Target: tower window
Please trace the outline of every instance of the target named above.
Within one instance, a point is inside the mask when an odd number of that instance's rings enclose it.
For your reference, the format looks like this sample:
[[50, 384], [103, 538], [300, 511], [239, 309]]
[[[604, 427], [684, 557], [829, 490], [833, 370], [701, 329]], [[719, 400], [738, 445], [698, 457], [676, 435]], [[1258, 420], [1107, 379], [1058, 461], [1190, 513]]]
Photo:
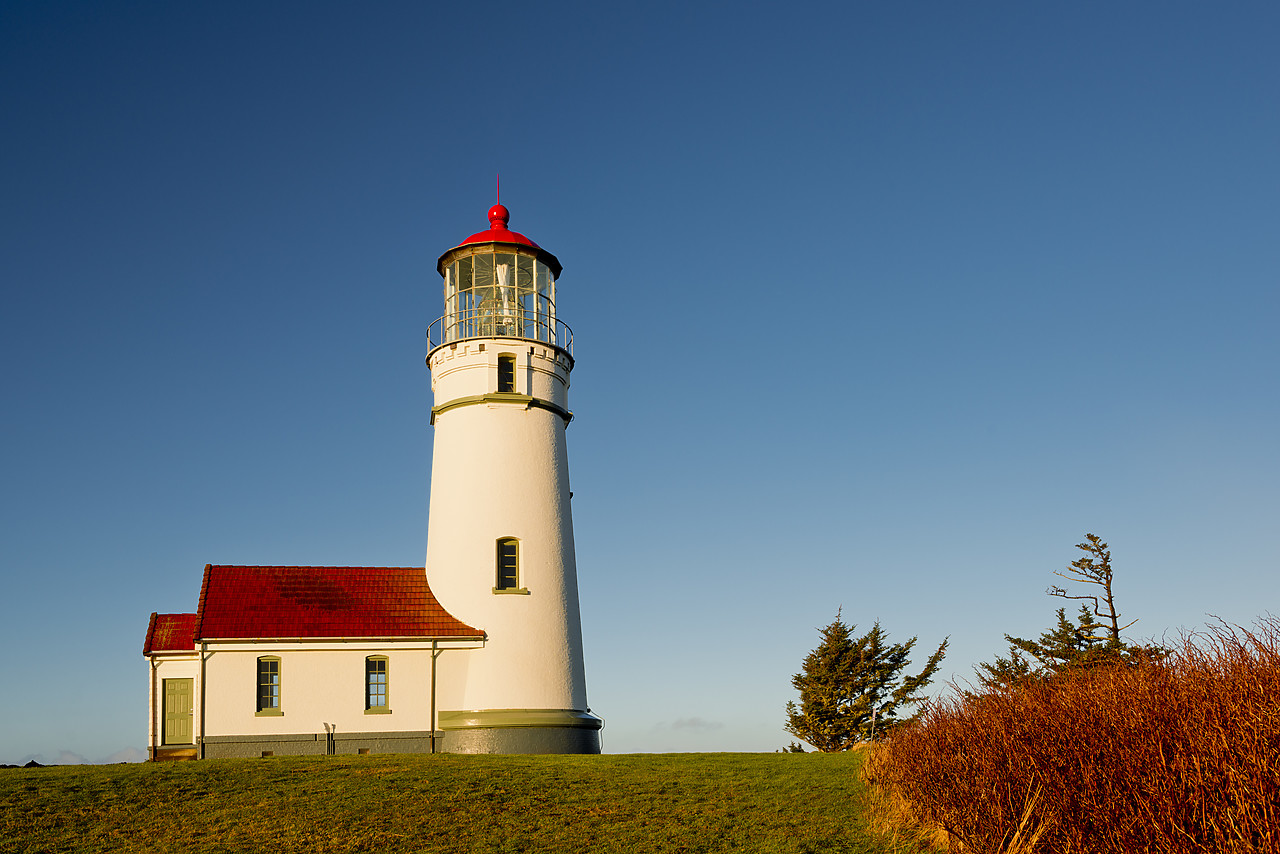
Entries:
[[515, 389], [515, 357], [511, 355], [500, 355], [498, 359], [498, 392], [503, 392], [514, 393]]
[[526, 589], [519, 587], [519, 540], [515, 538], [502, 538], [497, 541], [497, 565], [495, 593], [505, 592], [510, 593], [529, 593]]

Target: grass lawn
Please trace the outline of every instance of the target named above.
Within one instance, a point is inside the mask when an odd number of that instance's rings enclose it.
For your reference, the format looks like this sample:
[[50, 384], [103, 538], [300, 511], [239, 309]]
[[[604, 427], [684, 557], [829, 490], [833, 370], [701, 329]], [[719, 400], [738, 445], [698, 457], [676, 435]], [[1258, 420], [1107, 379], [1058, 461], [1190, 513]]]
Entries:
[[877, 852], [890, 850], [862, 833], [858, 754], [644, 754], [592, 756], [426, 756], [298, 757], [0, 770], [0, 852], [245, 852], [622, 852]]

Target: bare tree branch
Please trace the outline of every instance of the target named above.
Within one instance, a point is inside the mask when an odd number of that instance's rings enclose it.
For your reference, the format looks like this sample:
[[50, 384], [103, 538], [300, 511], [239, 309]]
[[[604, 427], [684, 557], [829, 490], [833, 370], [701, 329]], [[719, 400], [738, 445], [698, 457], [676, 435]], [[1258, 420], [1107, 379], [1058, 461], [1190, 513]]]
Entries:
[[1089, 600], [1093, 602], [1095, 615], [1102, 616], [1099, 610], [1099, 604], [1097, 596], [1085, 595], [1077, 596], [1068, 594], [1063, 588], [1055, 587], [1051, 587], [1046, 590], [1047, 595], [1062, 598], [1080, 600]]

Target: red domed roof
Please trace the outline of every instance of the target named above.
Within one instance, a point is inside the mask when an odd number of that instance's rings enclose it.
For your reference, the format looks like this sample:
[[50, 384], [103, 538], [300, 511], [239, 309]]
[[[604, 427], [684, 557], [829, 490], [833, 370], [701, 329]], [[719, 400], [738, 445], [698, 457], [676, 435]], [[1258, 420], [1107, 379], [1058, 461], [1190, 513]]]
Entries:
[[502, 243], [522, 245], [536, 250], [538, 257], [551, 268], [554, 276], [558, 278], [562, 270], [561, 264], [555, 256], [543, 249], [535, 242], [524, 235], [509, 230], [507, 226], [510, 216], [508, 209], [500, 203], [489, 209], [488, 216], [491, 225], [488, 230], [475, 233], [441, 256], [437, 266], [438, 271], [442, 273], [444, 259], [457, 248], [471, 244], [488, 243]]
[[500, 204], [496, 204], [489, 210], [488, 215], [490, 226], [488, 230], [474, 234], [463, 241], [458, 245], [486, 242], [501, 242], [522, 244], [535, 248], [540, 248], [537, 243], [521, 234], [510, 231], [507, 227], [510, 217], [508, 209]]

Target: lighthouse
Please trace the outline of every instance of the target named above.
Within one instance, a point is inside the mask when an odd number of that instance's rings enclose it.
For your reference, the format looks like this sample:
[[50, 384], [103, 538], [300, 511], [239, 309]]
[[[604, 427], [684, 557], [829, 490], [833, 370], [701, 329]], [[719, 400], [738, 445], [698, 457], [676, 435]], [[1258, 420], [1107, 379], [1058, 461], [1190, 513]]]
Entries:
[[574, 364], [571, 329], [557, 316], [557, 287], [562, 268], [557, 258], [524, 235], [509, 230], [509, 210], [499, 203], [489, 210], [489, 229], [470, 236], [441, 256], [437, 267], [444, 284], [444, 314], [429, 326], [426, 362], [432, 379], [434, 435], [426, 566], [429, 587], [449, 614], [485, 632], [483, 647], [456, 654], [446, 702], [436, 713], [445, 751], [459, 753], [599, 753], [602, 722], [587, 706], [566, 442], [570, 374]]

